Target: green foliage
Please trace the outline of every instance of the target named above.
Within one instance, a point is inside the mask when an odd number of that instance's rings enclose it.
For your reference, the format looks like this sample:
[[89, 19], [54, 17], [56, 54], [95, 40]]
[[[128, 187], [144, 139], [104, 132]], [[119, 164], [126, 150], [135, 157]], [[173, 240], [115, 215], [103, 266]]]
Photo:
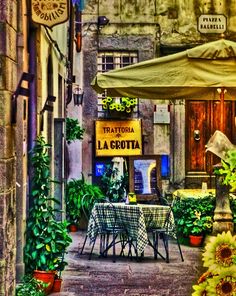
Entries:
[[26, 243], [24, 249], [24, 260], [26, 268], [26, 273], [31, 273], [35, 270], [63, 270], [66, 264], [63, 259], [66, 249], [72, 241], [67, 231], [68, 222], [60, 222], [56, 221], [55, 214], [56, 210], [52, 207], [53, 203], [58, 203], [58, 201], [50, 196], [50, 160], [48, 156], [48, 149], [50, 146], [46, 144], [42, 136], [40, 136], [36, 139], [32, 154], [32, 164], [34, 172], [33, 179], [33, 183], [31, 195], [33, 200], [32, 205], [29, 210], [29, 214], [26, 227]]
[[25, 276], [22, 281], [16, 288], [16, 296], [45, 296], [44, 288], [47, 287], [47, 284], [42, 282], [28, 275], [29, 276]]
[[65, 199], [66, 205], [66, 213], [67, 221], [68, 221], [72, 224], [78, 224], [82, 214], [82, 211], [85, 210], [89, 214], [95, 202], [101, 200], [105, 197], [104, 196], [101, 190], [98, 186], [92, 184], [88, 184], [85, 180], [83, 175], [82, 174], [82, 179], [76, 180], [75, 179], [68, 182], [66, 188], [66, 195]]
[[126, 173], [122, 176], [118, 177], [119, 170], [116, 168], [113, 169], [110, 165], [107, 165], [104, 173], [101, 179], [101, 188], [106, 198], [113, 202], [118, 202], [123, 200], [125, 195], [127, 191], [128, 193], [128, 173]]
[[224, 175], [224, 179], [223, 183], [227, 185], [230, 185], [233, 191], [236, 190], [236, 150], [229, 150], [226, 154], [226, 159], [225, 161], [221, 160], [221, 163], [223, 167], [222, 169], [219, 169], [219, 174], [220, 174]]
[[212, 196], [201, 198], [195, 198], [181, 199], [176, 201], [173, 208], [173, 212], [176, 220], [177, 228], [178, 233], [182, 235], [187, 236], [191, 234], [201, 234], [210, 233], [212, 229], [214, 211], [215, 207], [215, 198]]
[[83, 139], [83, 135], [85, 130], [81, 127], [77, 119], [70, 118], [66, 118], [66, 140], [69, 144], [73, 141], [77, 140], [81, 140]]

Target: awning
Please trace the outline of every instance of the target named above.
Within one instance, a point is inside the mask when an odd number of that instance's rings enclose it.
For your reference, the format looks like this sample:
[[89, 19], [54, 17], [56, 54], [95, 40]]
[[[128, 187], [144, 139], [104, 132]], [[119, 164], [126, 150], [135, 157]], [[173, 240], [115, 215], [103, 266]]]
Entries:
[[219, 88], [227, 88], [227, 94], [236, 93], [236, 43], [232, 41], [222, 39], [200, 45], [182, 52], [163, 57], [157, 58], [142, 62], [122, 68], [97, 75], [90, 85], [99, 93], [107, 89], [107, 94], [111, 96], [125, 96], [143, 98], [155, 100], [156, 99], [173, 99], [190, 98], [194, 95], [200, 95], [208, 91]]

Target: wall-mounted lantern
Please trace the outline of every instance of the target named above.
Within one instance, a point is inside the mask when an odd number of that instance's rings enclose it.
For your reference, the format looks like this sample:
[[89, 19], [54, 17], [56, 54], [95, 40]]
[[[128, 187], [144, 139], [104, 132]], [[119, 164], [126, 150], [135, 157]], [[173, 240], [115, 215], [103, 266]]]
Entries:
[[75, 86], [77, 87], [74, 87], [73, 91], [74, 105], [78, 106], [83, 104], [83, 100], [84, 92], [79, 86]]

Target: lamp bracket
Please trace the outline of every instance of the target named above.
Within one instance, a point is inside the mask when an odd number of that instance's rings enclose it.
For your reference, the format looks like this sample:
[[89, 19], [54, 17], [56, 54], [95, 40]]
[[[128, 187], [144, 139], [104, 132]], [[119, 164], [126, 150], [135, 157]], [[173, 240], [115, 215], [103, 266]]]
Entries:
[[12, 112], [11, 119], [11, 123], [14, 124], [16, 123], [17, 105], [17, 99], [19, 95], [26, 96], [24, 97], [28, 97], [30, 96], [30, 92], [29, 89], [22, 86], [22, 82], [25, 81], [29, 83], [32, 83], [33, 80], [35, 75], [30, 73], [23, 72], [20, 79], [16, 89], [12, 96], [12, 102], [11, 100], [12, 106]]

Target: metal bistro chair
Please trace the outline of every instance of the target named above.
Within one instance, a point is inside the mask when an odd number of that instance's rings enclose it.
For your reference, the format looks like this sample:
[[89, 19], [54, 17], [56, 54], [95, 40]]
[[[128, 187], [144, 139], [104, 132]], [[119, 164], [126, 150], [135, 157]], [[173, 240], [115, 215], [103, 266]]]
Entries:
[[[183, 255], [182, 252], [177, 233], [175, 222], [173, 217], [173, 213], [172, 211], [174, 200], [173, 200], [171, 204], [164, 198], [160, 196], [159, 200], [161, 205], [169, 206], [169, 208], [163, 227], [151, 227], [147, 226], [147, 231], [152, 234], [152, 242], [149, 238], [149, 245], [153, 248], [154, 252], [154, 258], [157, 259], [157, 255], [158, 255], [168, 263], [169, 263], [169, 237], [174, 238], [176, 241], [182, 261], [184, 261]], [[158, 246], [159, 238], [163, 240], [164, 247], [165, 251], [165, 256], [162, 255], [158, 250]]]
[[[92, 208], [91, 208], [87, 210], [86, 210], [84, 206], [86, 197], [89, 195], [87, 194], [85, 194], [82, 198], [81, 205], [82, 203], [82, 211], [84, 215], [84, 219], [85, 218], [88, 225], [89, 221], [91, 215], [92, 218]], [[82, 248], [81, 249], [79, 253], [79, 255], [82, 255], [88, 238], [88, 234], [86, 233]], [[91, 256], [90, 254], [90, 258], [91, 260]]]
[[[94, 239], [89, 256], [90, 261], [95, 245], [98, 235], [100, 238], [100, 256], [107, 257], [108, 250], [111, 248], [113, 249], [113, 262], [117, 261], [116, 260], [116, 252], [115, 247], [117, 243], [121, 241], [121, 248], [123, 251], [124, 242], [124, 238], [126, 234], [126, 230], [121, 224], [117, 222], [117, 218], [116, 211], [114, 205], [110, 202], [104, 200], [102, 205], [97, 205], [95, 214], [91, 211], [90, 219], [94, 225], [97, 232]], [[82, 254], [88, 237], [87, 233], [81, 250], [80, 255]], [[116, 241], [119, 236], [120, 240]], [[111, 242], [110, 237], [112, 237]]]
[[[123, 252], [123, 250], [125, 246], [125, 239], [127, 236], [127, 231], [125, 226], [119, 221], [118, 220], [116, 209], [113, 203], [109, 202], [103, 205], [105, 206], [103, 207], [98, 207], [98, 215], [100, 215], [99, 220], [100, 221], [102, 221], [101, 228], [103, 233], [106, 233], [105, 242], [101, 251], [101, 256], [107, 257], [108, 252], [112, 247], [112, 254], [113, 262], [117, 261], [116, 260], [116, 244], [121, 243], [121, 251], [120, 256]], [[111, 242], [110, 240], [111, 237]]]
[[[97, 221], [92, 212], [92, 207], [95, 206], [91, 204], [91, 208], [90, 208], [86, 210], [84, 206], [85, 202], [85, 200], [89, 194], [85, 194], [82, 199], [82, 211], [87, 222], [87, 225], [89, 222], [91, 218], [93, 223], [94, 223], [95, 227], [100, 227], [97, 225]], [[89, 256], [89, 258], [87, 259], [91, 260], [91, 258], [96, 241], [98, 235], [100, 236], [100, 251], [101, 253], [102, 246], [104, 239], [104, 237], [106, 233], [104, 233], [100, 230], [98, 234], [96, 236], [91, 248]], [[88, 238], [88, 235], [87, 232], [84, 240], [83, 245], [79, 253], [79, 255], [82, 255]], [[99, 203], [103, 203], [107, 201], [105, 199], [101, 199], [100, 201], [99, 199]]]

